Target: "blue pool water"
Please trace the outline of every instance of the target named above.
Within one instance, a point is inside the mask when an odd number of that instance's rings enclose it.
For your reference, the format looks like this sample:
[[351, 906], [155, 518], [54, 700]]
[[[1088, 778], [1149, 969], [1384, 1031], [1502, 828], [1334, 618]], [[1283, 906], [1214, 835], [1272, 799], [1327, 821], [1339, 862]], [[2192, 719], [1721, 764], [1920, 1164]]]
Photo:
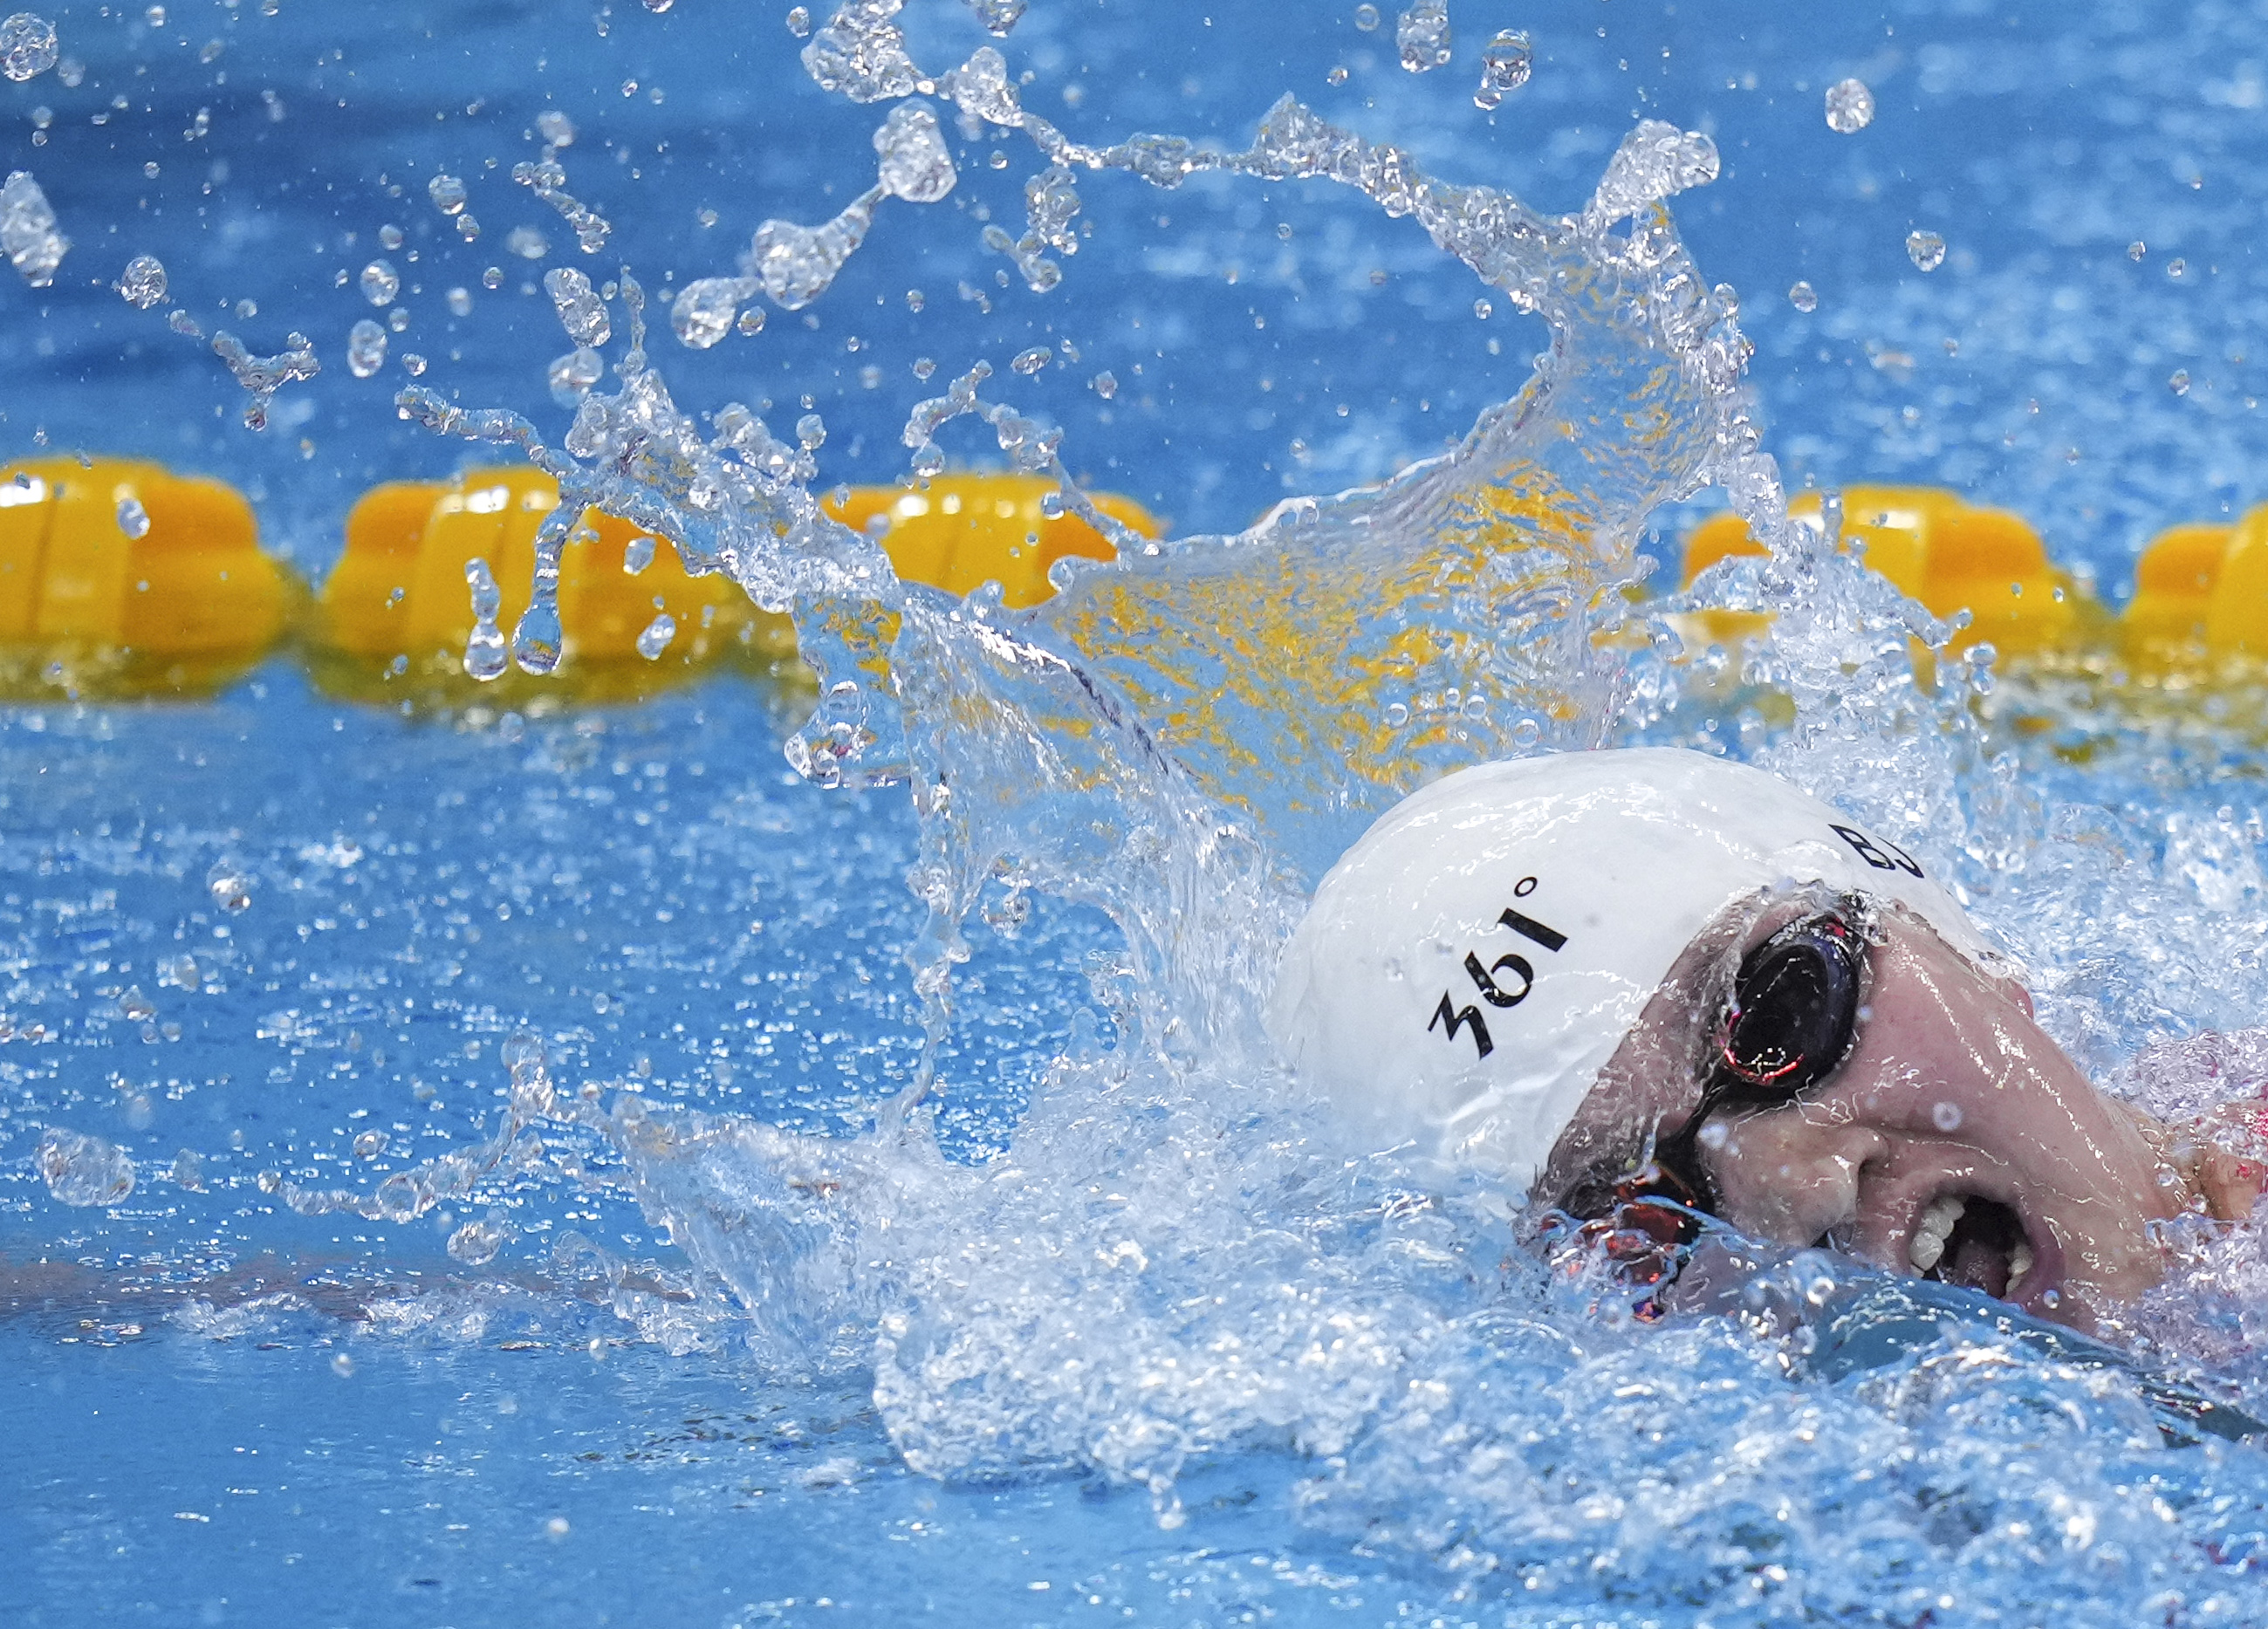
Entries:
[[[383, 1624], [762, 1622], [2251, 1624], [2267, 1622], [2268, 1458], [2219, 1437], [2183, 1443], [2135, 1371], [2041, 1352], [1964, 1304], [1865, 1363], [1829, 1363], [1814, 1332], [1879, 1283], [1808, 1253], [1758, 1269], [1759, 1318], [1634, 1323], [1597, 1280], [1550, 1274], [1481, 1190], [1419, 1194], [1390, 1166], [1343, 1157], [1313, 1109], [1219, 1035], [1189, 1040], [1188, 990], [1130, 955], [1090, 890], [986, 877], [929, 1098], [900, 1126], [924, 1044], [912, 870], [937, 860], [904, 790], [821, 791], [783, 758], [811, 694], [735, 677], [637, 707], [407, 717], [328, 701], [284, 660], [199, 706], [18, 705], [0, 723], [0, 1620]], [[2113, 601], [2154, 529], [2258, 501], [2264, 18], [2245, 9], [1535, 5], [1521, 15], [1452, 1], [1452, 64], [1413, 76], [1394, 62], [1394, 14], [1038, 0], [1000, 46], [1030, 107], [1091, 144], [1165, 129], [1239, 148], [1284, 92], [1442, 175], [1577, 210], [1640, 118], [1710, 134], [1723, 173], [1669, 206], [1704, 279], [1736, 287], [1766, 443], [1792, 485], [1928, 479], [2021, 508]], [[151, 455], [244, 484], [273, 543], [319, 574], [352, 499], [375, 479], [453, 471], [466, 450], [394, 413], [409, 350], [429, 388], [564, 431], [543, 368], [564, 346], [541, 270], [631, 265], [651, 289], [724, 274], [762, 219], [822, 220], [870, 181], [881, 114], [814, 85], [777, 5], [433, 6], [351, 16], [292, 0], [52, 12], [83, 77], [7, 86], [17, 146], [74, 240], [52, 291], [2, 284], [0, 446]], [[960, 185], [940, 205], [891, 201], [826, 297], [706, 351], [655, 342], [679, 404], [826, 418], [816, 484], [895, 479], [908, 407], [982, 357], [1064, 433], [1065, 464], [1202, 534], [1431, 458], [1521, 388], [1549, 334], [1404, 220], [1325, 182], [1081, 176], [1081, 247], [1043, 295], [983, 246], [978, 210], [1020, 231], [1029, 146], [954, 135]], [[2045, 1021], [2113, 1088], [2178, 1104], [2257, 1087], [2267, 903], [2257, 742], [2237, 724], [2113, 711], [2035, 733], [1913, 709], [1852, 585], [1833, 579], [1787, 611], [1797, 726], [1681, 693], [1656, 664], [1606, 698], [1541, 656], [1534, 685], [1605, 739], [1718, 739], [1831, 788], [1944, 863], [2034, 973]], [[2146, 1373], [2259, 1412], [2268, 1255], [2244, 1232], [2205, 1245], [2118, 1338]], [[269, 353], [303, 329], [324, 362], [254, 435], [218, 362], [107, 287], [134, 252], [163, 258], [180, 307]], [[549, 109], [572, 117], [567, 184], [614, 223], [599, 258], [510, 175]], [[382, 254], [405, 275], [387, 368], [359, 380], [344, 362], [360, 267]], [[1492, 118], [1472, 106], [1477, 46], [1503, 26], [1533, 33], [1535, 74]], [[958, 63], [991, 39], [957, 0], [912, 0], [902, 20], [921, 63]], [[1309, 830], [1217, 763], [1205, 786], [1273, 836]], [[1855, 74], [1879, 103], [1864, 132], [1826, 128], [1824, 87]], [[1177, 653], [1079, 647], [1130, 694]], [[425, 200], [437, 168], [468, 180], [475, 243]], [[50, 1132], [103, 1139], [70, 1183], [41, 1176]], [[414, 1204], [398, 1186], [460, 1154], [471, 1174]], [[1935, 272], [1907, 258], [1911, 230], [1947, 239]], [[991, 450], [962, 424], [939, 438], [957, 461]], [[1027, 379], [1006, 361], [1041, 343], [1059, 359]], [[548, 259], [506, 250], [514, 227], [541, 228]], [[1711, 495], [1652, 517], [1661, 542]]]

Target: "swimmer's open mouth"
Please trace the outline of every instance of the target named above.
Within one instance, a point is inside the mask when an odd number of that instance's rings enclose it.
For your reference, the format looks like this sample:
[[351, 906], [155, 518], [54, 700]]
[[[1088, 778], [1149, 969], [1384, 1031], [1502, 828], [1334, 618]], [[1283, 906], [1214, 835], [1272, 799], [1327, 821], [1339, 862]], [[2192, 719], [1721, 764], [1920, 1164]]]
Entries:
[[1933, 1200], [1924, 1210], [1909, 1242], [1909, 1260], [1916, 1272], [1931, 1279], [1977, 1290], [1995, 1297], [2007, 1297], [2035, 1266], [2035, 1252], [2017, 1213], [2006, 1204], [1977, 1195], [1947, 1194]]

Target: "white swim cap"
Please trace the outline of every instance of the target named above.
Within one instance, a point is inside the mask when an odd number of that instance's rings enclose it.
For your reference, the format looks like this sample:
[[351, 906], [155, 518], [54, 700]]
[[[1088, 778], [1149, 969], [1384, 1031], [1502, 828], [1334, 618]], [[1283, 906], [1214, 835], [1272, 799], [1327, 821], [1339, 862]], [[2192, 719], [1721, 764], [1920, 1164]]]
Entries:
[[1270, 1034], [1296, 1071], [1388, 1146], [1410, 1142], [1420, 1154], [1481, 1167], [1523, 1187], [1535, 1178], [1594, 1080], [1688, 945], [1735, 899], [1783, 885], [1818, 882], [1905, 905], [1972, 961], [1992, 955], [1957, 903], [1905, 851], [1766, 771], [1678, 748], [1631, 748], [1563, 754], [1469, 768], [1410, 796], [1379, 820], [1327, 875], [1283, 956], [1267, 1019]]

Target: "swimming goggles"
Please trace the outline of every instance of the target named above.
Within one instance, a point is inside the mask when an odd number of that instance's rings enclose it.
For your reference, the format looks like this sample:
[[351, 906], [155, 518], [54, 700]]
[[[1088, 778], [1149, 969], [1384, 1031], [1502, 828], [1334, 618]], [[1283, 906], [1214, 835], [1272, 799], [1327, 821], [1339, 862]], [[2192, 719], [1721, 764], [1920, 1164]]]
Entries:
[[1853, 922], [1863, 918], [1861, 902], [1852, 898], [1784, 925], [1744, 956], [1715, 1029], [1700, 1102], [1676, 1131], [1656, 1141], [1650, 1159], [1608, 1186], [1590, 1184], [1587, 1198], [1571, 1195], [1565, 1212], [1581, 1221], [1585, 1242], [1603, 1241], [1607, 1255], [1627, 1277], [1651, 1283], [1674, 1275], [1676, 1252], [1699, 1236], [1703, 1216], [1715, 1213], [1719, 1200], [1697, 1153], [1711, 1118], [1728, 1106], [1765, 1109], [1787, 1106], [1831, 1076], [1847, 1057], [1856, 1036], [1867, 940]]

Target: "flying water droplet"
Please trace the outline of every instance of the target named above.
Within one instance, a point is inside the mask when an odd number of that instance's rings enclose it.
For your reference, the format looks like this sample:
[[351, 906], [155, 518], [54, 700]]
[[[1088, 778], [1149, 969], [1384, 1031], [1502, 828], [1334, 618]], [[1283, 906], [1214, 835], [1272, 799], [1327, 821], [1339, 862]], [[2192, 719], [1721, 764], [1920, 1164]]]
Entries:
[[401, 280], [398, 273], [389, 262], [378, 258], [368, 263], [359, 275], [358, 286], [363, 296], [372, 306], [383, 307], [392, 303], [400, 292]]
[[1831, 129], [1840, 134], [1852, 134], [1867, 127], [1874, 121], [1875, 103], [1869, 88], [1857, 78], [1845, 78], [1829, 87], [1824, 97], [1824, 118]]
[[1106, 401], [1115, 398], [1118, 389], [1118, 382], [1112, 372], [1106, 370], [1096, 374], [1090, 382], [1091, 387]]
[[151, 519], [144, 505], [135, 496], [129, 494], [119, 498], [116, 507], [116, 521], [119, 530], [129, 539], [139, 540], [147, 535], [151, 528]]
[[540, 677], [556, 670], [563, 651], [563, 630], [556, 606], [556, 593], [548, 597], [539, 591], [518, 622], [512, 642], [512, 659], [525, 672]]
[[930, 103], [917, 99], [897, 105], [873, 136], [873, 144], [880, 158], [878, 180], [886, 192], [907, 202], [923, 203], [938, 202], [951, 193], [958, 177], [934, 111]]
[[1482, 52], [1480, 84], [1474, 95], [1475, 106], [1487, 111], [1499, 106], [1506, 95], [1518, 90], [1528, 81], [1532, 68], [1532, 41], [1525, 31], [1508, 29], [1498, 32]]
[[2185, 369], [2177, 369], [2169, 378], [2169, 387], [2177, 395], [2187, 395], [2191, 387], [2191, 376]]
[[547, 109], [537, 115], [535, 124], [538, 134], [545, 144], [555, 148], [564, 148], [572, 145], [576, 139], [576, 129], [569, 115], [556, 109]]
[[1447, 0], [1416, 0], [1410, 9], [1403, 12], [1397, 20], [1396, 41], [1402, 67], [1413, 73], [1422, 73], [1447, 63], [1451, 58], [1451, 30]]
[[1789, 289], [1788, 297], [1791, 305], [1800, 313], [1810, 313], [1817, 308], [1818, 299], [1815, 291], [1807, 280], [1799, 280]]
[[965, 118], [972, 118], [1005, 129], [1023, 128], [1025, 121], [1015, 88], [1010, 84], [1005, 57], [990, 45], [978, 48], [962, 65], [948, 72], [938, 84], [939, 92], [953, 99]]
[[603, 376], [604, 361], [596, 350], [583, 347], [554, 359], [547, 370], [548, 383], [554, 400], [563, 406], [574, 407]]
[[1024, 14], [1027, 6], [1027, 0], [967, 0], [969, 8], [986, 29], [997, 36], [1006, 36]]
[[573, 267], [555, 268], [545, 274], [544, 285], [551, 298], [566, 334], [578, 347], [593, 348], [605, 345], [612, 336], [608, 311], [584, 272]]
[[805, 415], [797, 421], [795, 431], [799, 444], [806, 451], [814, 451], [825, 442], [828, 433], [822, 416], [814, 412]]
[[243, 867], [228, 861], [216, 863], [210, 870], [206, 881], [208, 895], [218, 909], [232, 913], [245, 910], [252, 902], [252, 879]]
[[1906, 250], [1912, 263], [1923, 272], [1932, 272], [1938, 269], [1946, 258], [1947, 247], [1944, 239], [1936, 232], [1917, 230], [1909, 232], [1906, 240]]
[[1958, 1130], [1963, 1123], [1963, 1112], [1958, 1104], [1949, 1101], [1940, 1101], [1932, 1108], [1932, 1122], [1940, 1131], [1949, 1134]]
[[656, 615], [637, 638], [636, 646], [640, 655], [649, 661], [656, 660], [662, 655], [674, 638], [677, 629], [674, 618], [666, 611]]
[[43, 1134], [37, 1151], [36, 1162], [51, 1197], [59, 1203], [76, 1207], [105, 1206], [121, 1202], [133, 1191], [136, 1168], [126, 1153], [100, 1137], [49, 1127]]
[[1377, 30], [1381, 19], [1378, 7], [1366, 0], [1364, 4], [1357, 5], [1353, 13], [1353, 21], [1358, 29], [1366, 33]]
[[5, 252], [15, 269], [31, 287], [48, 287], [70, 242], [56, 230], [56, 217], [39, 185], [27, 171], [11, 172], [0, 189], [0, 251]]
[[639, 535], [634, 537], [625, 545], [622, 567], [625, 573], [634, 576], [642, 573], [652, 562], [656, 556], [657, 540], [652, 536]]
[[778, 219], [767, 219], [757, 228], [745, 268], [759, 278], [768, 296], [785, 310], [801, 310], [825, 291], [852, 253], [859, 247], [873, 223], [873, 194], [856, 199], [837, 217], [816, 229]]
[[26, 82], [55, 66], [59, 54], [55, 24], [29, 12], [17, 12], [0, 21], [0, 73], [13, 82]]
[[532, 261], [543, 259], [549, 250], [549, 240], [540, 230], [523, 225], [514, 228], [506, 235], [505, 247], [508, 252], [518, 257]]
[[717, 276], [694, 280], [679, 291], [671, 308], [671, 327], [681, 343], [694, 350], [713, 347], [731, 331], [740, 304], [758, 293], [760, 286], [754, 279]]
[[467, 640], [463, 660], [464, 672], [478, 682], [488, 682], [503, 675], [508, 665], [505, 644], [497, 620], [501, 607], [501, 592], [486, 558], [475, 556], [464, 567], [475, 624]]
[[808, 37], [811, 27], [811, 20], [808, 10], [800, 4], [789, 9], [784, 21], [788, 31], [795, 37], [800, 39]]
[[168, 283], [166, 271], [158, 258], [145, 254], [136, 255], [129, 261], [115, 287], [126, 302], [145, 311], [161, 303], [166, 299]]
[[430, 179], [428, 185], [429, 198], [444, 215], [456, 216], [464, 210], [468, 198], [468, 191], [465, 182], [458, 177], [443, 173], [438, 173]]
[[466, 1222], [453, 1232], [445, 1247], [452, 1257], [465, 1264], [478, 1266], [492, 1261], [506, 1239], [506, 1224], [500, 1220], [490, 1219]]
[[1042, 345], [1031, 348], [1020, 352], [1012, 358], [1009, 365], [1012, 372], [1029, 377], [1036, 374], [1052, 360], [1053, 353], [1049, 347]]
[[386, 329], [376, 321], [364, 319], [353, 324], [348, 337], [347, 357], [350, 372], [356, 378], [371, 378], [383, 367], [387, 354], [388, 338]]
[[[211, 339], [211, 348], [248, 396], [241, 416], [246, 426], [258, 431], [267, 427], [269, 409], [276, 393], [284, 384], [315, 378], [320, 372], [320, 364], [307, 336], [296, 331], [287, 335], [284, 350], [268, 357], [253, 356], [237, 337], [225, 331], [216, 331]], [[177, 310], [173, 314], [173, 326], [180, 328], [186, 313]]]

